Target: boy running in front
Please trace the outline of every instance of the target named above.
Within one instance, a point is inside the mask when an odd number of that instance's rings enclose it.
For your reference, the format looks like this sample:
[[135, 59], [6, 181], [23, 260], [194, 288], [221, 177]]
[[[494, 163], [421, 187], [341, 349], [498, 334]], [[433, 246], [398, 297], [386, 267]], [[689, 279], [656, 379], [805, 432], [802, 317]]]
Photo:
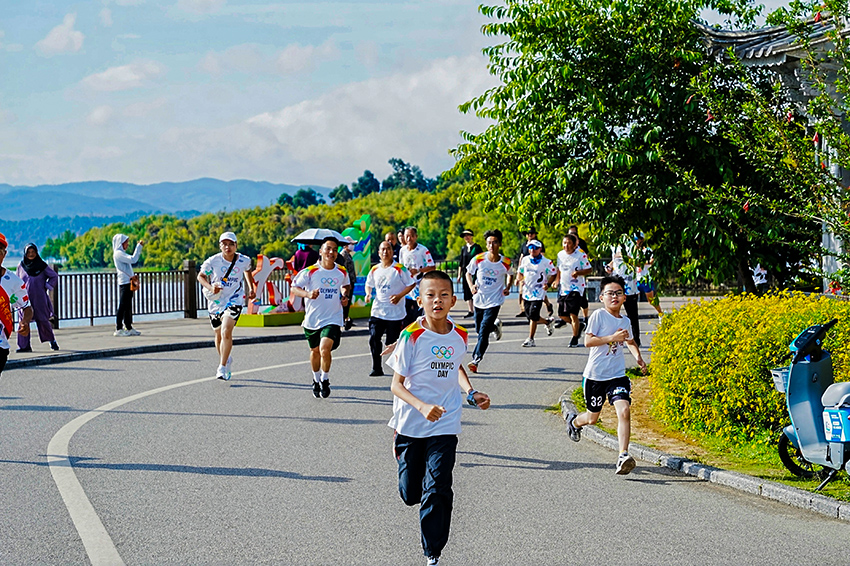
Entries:
[[252, 300], [255, 296], [254, 282], [251, 273], [252, 262], [250, 258], [236, 251], [237, 237], [233, 232], [224, 232], [219, 239], [220, 253], [207, 258], [203, 263], [197, 278], [202, 286], [208, 302], [208, 309], [211, 325], [215, 333], [215, 344], [220, 360], [216, 373], [216, 377], [223, 380], [229, 380], [231, 375], [233, 336], [233, 330], [241, 314], [246, 297], [242, 284], [243, 278], [248, 284], [247, 300]]
[[418, 302], [425, 313], [404, 330], [388, 363], [394, 371], [391, 388], [394, 395], [393, 416], [389, 424], [396, 432], [394, 450], [398, 463], [399, 491], [402, 500], [410, 506], [420, 503], [420, 525], [422, 546], [429, 566], [438, 565], [442, 551], [448, 540], [453, 499], [452, 476], [461, 424], [462, 403], [465, 395], [467, 403], [485, 410], [490, 406], [489, 396], [473, 389], [461, 362], [467, 350], [467, 332], [447, 318], [456, 301], [452, 279], [441, 270], [425, 273], [421, 281]]
[[350, 286], [348, 273], [343, 267], [336, 265], [338, 242], [332, 238], [327, 238], [322, 243], [319, 262], [300, 271], [293, 282], [291, 294], [305, 298], [305, 314], [302, 325], [310, 350], [310, 361], [313, 374], [313, 396], [327, 398], [330, 394], [329, 373], [332, 361], [332, 351], [340, 345], [341, 329], [344, 323], [343, 307], [348, 304], [347, 290]]
[[606, 395], [610, 404], [614, 406], [618, 420], [617, 433], [620, 451], [615, 472], [621, 475], [629, 474], [635, 467], [635, 460], [628, 452], [630, 437], [630, 402], [631, 384], [625, 373], [625, 363], [623, 347], [625, 343], [642, 371], [646, 373], [646, 365], [632, 336], [629, 319], [619, 313], [625, 299], [625, 282], [618, 276], [606, 276], [601, 281], [601, 298], [604, 308], [594, 311], [589, 318], [585, 335], [585, 346], [589, 348], [589, 358], [583, 373], [583, 391], [587, 411], [580, 414], [571, 411], [567, 417], [567, 431], [571, 440], [578, 442], [581, 437], [581, 428], [586, 425], [593, 425], [598, 421]]

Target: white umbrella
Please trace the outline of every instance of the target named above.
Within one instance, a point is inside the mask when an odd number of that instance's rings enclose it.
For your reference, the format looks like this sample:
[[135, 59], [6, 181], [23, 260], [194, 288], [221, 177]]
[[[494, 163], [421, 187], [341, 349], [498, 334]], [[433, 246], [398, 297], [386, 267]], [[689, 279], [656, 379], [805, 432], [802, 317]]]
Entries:
[[304, 244], [320, 245], [325, 239], [334, 239], [337, 243], [342, 244], [346, 242], [345, 238], [337, 231], [329, 229], [313, 228], [304, 231], [293, 239], [292, 242]]

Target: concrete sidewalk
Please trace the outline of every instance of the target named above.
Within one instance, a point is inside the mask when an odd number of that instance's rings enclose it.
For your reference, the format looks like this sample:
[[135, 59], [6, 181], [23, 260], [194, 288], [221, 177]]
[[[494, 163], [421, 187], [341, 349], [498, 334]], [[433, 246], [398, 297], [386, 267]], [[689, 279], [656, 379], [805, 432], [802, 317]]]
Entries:
[[[189, 319], [176, 318], [151, 322], [137, 322], [133, 327], [141, 332], [141, 336], [127, 337], [116, 337], [112, 335], [115, 328], [111, 325], [87, 326], [61, 328], [55, 331], [56, 339], [60, 347], [59, 352], [50, 350], [49, 344], [39, 342], [34, 324], [31, 330], [33, 336], [31, 353], [16, 353], [16, 335], [12, 335], [9, 340], [12, 347], [6, 369], [107, 357], [111, 357], [146, 353], [210, 347], [214, 346], [213, 333], [207, 318]], [[300, 326], [261, 327], [237, 327], [234, 332], [234, 344], [268, 343], [303, 339], [303, 332]], [[518, 309], [515, 295], [507, 298], [500, 315], [504, 325], [527, 325], [526, 319], [514, 316]], [[451, 314], [459, 324], [471, 328], [475, 326], [472, 318], [464, 318], [466, 311], [465, 302], [459, 300]], [[685, 297], [665, 297], [661, 299], [661, 309], [668, 311], [699, 298]], [[368, 335], [368, 319], [355, 320], [355, 326], [346, 335]], [[639, 311], [641, 319], [656, 318], [656, 311], [647, 303], [640, 303]], [[550, 299], [557, 310], [556, 297], [550, 293]], [[599, 302], [590, 305], [591, 311], [600, 307]]]

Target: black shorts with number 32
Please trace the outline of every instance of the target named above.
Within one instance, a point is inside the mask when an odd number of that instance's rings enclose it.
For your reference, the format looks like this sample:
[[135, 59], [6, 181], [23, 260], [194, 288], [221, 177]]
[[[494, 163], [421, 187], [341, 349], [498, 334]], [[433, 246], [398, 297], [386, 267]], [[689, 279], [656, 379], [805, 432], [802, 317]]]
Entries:
[[623, 376], [615, 379], [601, 381], [588, 378], [584, 379], [583, 390], [585, 403], [587, 411], [593, 413], [597, 413], [601, 411], [606, 397], [612, 406], [616, 400], [625, 400], [631, 403], [631, 383], [628, 377]]

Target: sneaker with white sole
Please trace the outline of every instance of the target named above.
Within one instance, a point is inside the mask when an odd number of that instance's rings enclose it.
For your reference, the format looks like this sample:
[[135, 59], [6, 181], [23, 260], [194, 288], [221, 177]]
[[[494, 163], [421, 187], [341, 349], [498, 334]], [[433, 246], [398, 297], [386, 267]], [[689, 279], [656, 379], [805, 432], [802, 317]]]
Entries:
[[473, 359], [468, 365], [469, 370], [473, 373], [477, 373], [478, 371], [478, 365], [480, 362], [480, 360]]
[[318, 399], [321, 395], [321, 384], [318, 382], [314, 381], [312, 387], [313, 396]]
[[536, 346], [535, 342], [533, 338], [526, 338], [524, 342], [522, 343], [522, 347], [534, 347]]
[[219, 365], [216, 371], [216, 378], [224, 380], [228, 380], [227, 373], [227, 367], [222, 365]]
[[579, 341], [579, 337], [574, 335], [571, 339], [569, 346], [571, 348], [575, 348], [580, 346]]
[[636, 466], [636, 462], [634, 458], [627, 453], [621, 453], [618, 459], [615, 473], [619, 475], [626, 475], [630, 473]]
[[128, 329], [130, 330], [126, 330], [127, 336], [137, 336], [141, 335], [141, 332], [135, 329]]
[[495, 323], [494, 332], [497, 341], [502, 339], [503, 334], [502, 322], [501, 320], [497, 318]]
[[440, 557], [438, 556], [436, 557], [427, 557], [427, 566], [439, 566], [440, 562]]
[[121, 330], [116, 330], [113, 334], [113, 336], [118, 337], [125, 337], [129, 336], [128, 332], [123, 329], [119, 329]]
[[578, 415], [576, 412], [572, 411], [568, 414], [566, 425], [568, 434], [571, 440], [578, 443], [581, 439], [581, 433], [582, 427], [578, 427], [574, 425], [574, 421]]
[[553, 334], [555, 322], [555, 318], [549, 317], [546, 321], [546, 331], [548, 336], [551, 336]]

